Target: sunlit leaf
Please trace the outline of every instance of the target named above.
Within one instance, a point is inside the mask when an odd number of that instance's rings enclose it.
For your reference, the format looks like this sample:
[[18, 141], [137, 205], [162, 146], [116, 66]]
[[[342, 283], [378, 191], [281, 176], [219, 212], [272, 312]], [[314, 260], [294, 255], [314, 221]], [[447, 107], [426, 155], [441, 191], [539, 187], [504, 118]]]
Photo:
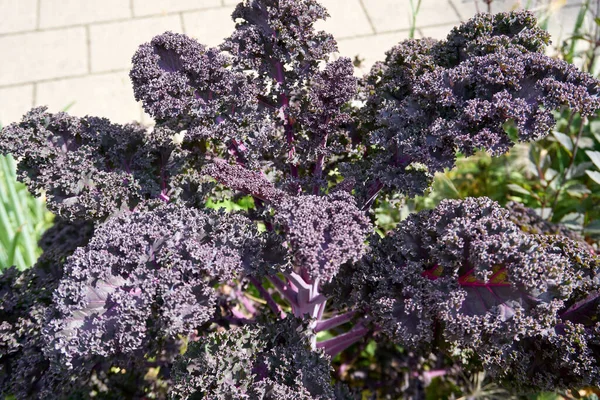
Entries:
[[586, 153], [591, 160], [598, 169], [600, 169], [600, 152], [596, 151], [587, 150]]
[[585, 175], [586, 170], [590, 169], [593, 165], [593, 163], [591, 162], [583, 162], [573, 166], [567, 171], [566, 175], [566, 179], [571, 179], [583, 176]]
[[517, 193], [529, 196], [531, 195], [531, 192], [520, 186], [516, 184], [512, 184], [512, 183], [507, 185], [507, 188], [516, 193]]
[[584, 195], [590, 194], [592, 193], [590, 189], [586, 186], [583, 184], [578, 183], [569, 187], [566, 191], [566, 192], [572, 196], [577, 197], [581, 197]]
[[563, 133], [557, 131], [553, 131], [552, 133], [553, 135], [560, 144], [570, 153], [573, 151], [573, 143], [570, 137], [567, 135]]
[[600, 235], [600, 218], [596, 220], [592, 221], [585, 226], [584, 229], [584, 233], [590, 235]]
[[588, 176], [598, 184], [600, 184], [600, 172], [589, 170], [587, 170], [586, 173]]
[[591, 120], [589, 124], [590, 128], [593, 133], [600, 133], [600, 120]]
[[443, 174], [436, 175], [436, 177], [441, 185], [441, 187], [445, 195], [445, 197], [450, 198], [459, 199], [462, 197], [454, 184], [447, 176]]
[[584, 215], [580, 213], [570, 213], [566, 215], [561, 219], [561, 224], [562, 224], [571, 229], [576, 230], [581, 230], [583, 226], [584, 220]]
[[547, 181], [549, 181], [553, 179], [558, 173], [557, 171], [551, 168], [547, 169], [544, 174], [544, 179]]
[[581, 148], [582, 149], [594, 148], [595, 144], [593, 139], [588, 137], [580, 137], [577, 143], [577, 147]]

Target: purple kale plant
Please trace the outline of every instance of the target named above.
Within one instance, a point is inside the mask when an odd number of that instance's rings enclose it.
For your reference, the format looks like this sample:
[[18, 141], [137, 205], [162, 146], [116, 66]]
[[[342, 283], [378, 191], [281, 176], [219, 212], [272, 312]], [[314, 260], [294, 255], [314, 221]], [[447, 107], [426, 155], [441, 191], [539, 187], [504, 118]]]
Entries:
[[[314, 30], [314, 23], [328, 14], [316, 0], [246, 0], [232, 12], [237, 29], [219, 47], [209, 48], [184, 35], [167, 32], [138, 47], [130, 76], [135, 97], [155, 120], [153, 129], [137, 124], [119, 125], [102, 118], [70, 116], [37, 108], [0, 132], [0, 150], [18, 159], [18, 177], [36, 195], [44, 194], [58, 222], [39, 242], [45, 252], [32, 268], [23, 272], [11, 267], [0, 276], [0, 393], [20, 399], [342, 399], [365, 398], [365, 388], [344, 384], [355, 347], [373, 339], [390, 354], [377, 353], [385, 366], [400, 347], [411, 354], [404, 385], [364, 384], [373, 398], [424, 398], [423, 384], [460, 368], [467, 373], [483, 371], [496, 383], [516, 393], [600, 386], [600, 261], [593, 248], [563, 227], [553, 226], [517, 203], [505, 208], [486, 198], [442, 202], [436, 209], [412, 214], [385, 238], [375, 234], [371, 206], [393, 195], [414, 196], [426, 191], [434, 173], [454, 166], [457, 151], [469, 155], [480, 148], [499, 156], [516, 142], [544, 138], [554, 127], [553, 111], [566, 107], [586, 116], [600, 108], [600, 82], [571, 65], [543, 55], [549, 39], [530, 12], [480, 14], [450, 32], [446, 40], [408, 40], [398, 44], [364, 78], [355, 78], [351, 60], [335, 57], [336, 43], [331, 35]], [[244, 195], [252, 205], [236, 212], [216, 211], [206, 205], [239, 199]], [[423, 360], [435, 360], [440, 369], [428, 372]], [[517, 128], [517, 138], [506, 134], [509, 124]]]

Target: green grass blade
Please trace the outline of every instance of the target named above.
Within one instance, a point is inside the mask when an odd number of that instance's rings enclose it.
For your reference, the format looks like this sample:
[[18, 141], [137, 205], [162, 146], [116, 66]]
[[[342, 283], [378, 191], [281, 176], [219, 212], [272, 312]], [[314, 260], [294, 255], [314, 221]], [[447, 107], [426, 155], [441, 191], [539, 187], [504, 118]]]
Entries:
[[8, 256], [8, 265], [15, 265], [15, 260], [17, 252], [17, 250], [22, 233], [22, 229], [20, 227], [16, 232], [13, 238], [12, 242]]
[[586, 0], [582, 5], [579, 11], [573, 30], [572, 37], [570, 41], [569, 49], [565, 55], [565, 62], [573, 63], [574, 58], [577, 44], [580, 39], [578, 39], [581, 35], [581, 31], [585, 18], [587, 12], [589, 7], [589, 0]]
[[[13, 212], [16, 219], [17, 225], [22, 227], [22, 240], [24, 251], [23, 257], [28, 266], [32, 266], [37, 258], [36, 252], [37, 248], [36, 244], [33, 238], [33, 233], [31, 229], [31, 225], [25, 213], [16, 189], [16, 180], [12, 179], [6, 179], [9, 198], [8, 206]], [[4, 171], [14, 171], [12, 162], [12, 157], [2, 157], [2, 162], [4, 165]]]
[[415, 0], [410, 0], [411, 14], [410, 26], [409, 33], [409, 37], [410, 39], [414, 39], [416, 27], [416, 19], [420, 10], [422, 0], [416, 0], [417, 2], [416, 7], [414, 3]]

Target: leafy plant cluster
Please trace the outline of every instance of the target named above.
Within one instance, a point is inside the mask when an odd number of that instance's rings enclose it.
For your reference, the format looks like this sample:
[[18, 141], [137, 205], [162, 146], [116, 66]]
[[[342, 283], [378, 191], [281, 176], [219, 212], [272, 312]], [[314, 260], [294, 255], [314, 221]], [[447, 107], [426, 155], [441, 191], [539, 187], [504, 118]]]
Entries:
[[[375, 207], [378, 217], [378, 226], [384, 231], [389, 231], [411, 211], [434, 208], [444, 198], [462, 199], [472, 196], [487, 196], [503, 205], [511, 201], [522, 203], [533, 209], [546, 220], [562, 224], [581, 234], [588, 243], [597, 245], [600, 238], [599, 190], [600, 154], [600, 125], [596, 114], [583, 117], [573, 110], [563, 109], [555, 112], [557, 122], [550, 135], [534, 142], [517, 144], [507, 153], [498, 157], [492, 157], [483, 151], [469, 157], [459, 156], [455, 168], [436, 175], [431, 192], [407, 201], [399, 212], [385, 202], [378, 202]], [[555, 57], [580, 65], [582, 70], [597, 74], [597, 55], [600, 43], [599, 10], [588, 1], [581, 6], [573, 31], [560, 41], [553, 43]], [[507, 125], [511, 136], [516, 137], [513, 125]]]
[[[549, 39], [530, 12], [480, 14], [452, 31], [445, 40], [408, 40], [397, 45], [364, 78], [354, 78], [351, 60], [331, 57], [337, 46], [331, 35], [313, 30], [313, 24], [328, 14], [315, 0], [246, 0], [235, 8], [236, 31], [218, 48], [208, 48], [184, 35], [167, 32], [142, 45], [134, 55], [131, 73], [135, 96], [157, 123], [151, 131], [138, 124], [119, 125], [91, 116], [80, 118], [36, 108], [0, 133], [0, 149], [18, 158], [18, 177], [34, 193], [43, 193], [57, 221], [39, 241], [44, 253], [30, 270], [7, 269], [0, 277], [0, 393], [20, 398], [290, 399], [419, 398], [433, 395], [427, 384], [442, 377], [450, 394], [460, 374], [487, 374], [506, 394], [600, 386], [599, 258], [582, 237], [516, 203], [505, 208], [488, 198], [441, 201], [435, 209], [413, 214], [383, 238], [375, 233], [373, 206], [380, 200], [424, 194], [436, 173], [455, 166], [457, 151], [470, 155], [482, 149], [495, 156], [507, 152], [516, 142], [546, 138], [556, 124], [555, 113], [569, 109], [589, 119], [600, 106], [600, 82], [566, 62], [543, 55]], [[237, 212], [212, 209], [222, 201], [241, 199]], [[365, 367], [356, 355], [363, 345], [376, 362]]]

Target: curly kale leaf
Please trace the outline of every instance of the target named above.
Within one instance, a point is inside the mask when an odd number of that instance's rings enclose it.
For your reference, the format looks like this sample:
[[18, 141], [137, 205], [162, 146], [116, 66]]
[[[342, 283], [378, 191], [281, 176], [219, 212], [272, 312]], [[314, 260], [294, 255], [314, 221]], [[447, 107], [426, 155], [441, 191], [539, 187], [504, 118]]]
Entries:
[[224, 332], [211, 334], [195, 343], [190, 344], [186, 353], [176, 361], [173, 372], [174, 380], [172, 395], [174, 399], [267, 399], [277, 400], [292, 399], [314, 400], [341, 399], [335, 395], [344, 390], [335, 390], [331, 383], [329, 358], [321, 352], [311, 349], [311, 330], [294, 318], [290, 317], [275, 323], [251, 325]]
[[261, 241], [253, 224], [243, 216], [201, 211], [177, 205], [161, 205], [151, 211], [127, 212], [112, 218], [97, 227], [89, 244], [76, 250], [65, 265], [65, 272], [54, 295], [55, 318], [46, 326], [52, 340], [51, 351], [60, 353], [66, 362], [91, 354], [108, 356], [119, 353], [131, 353], [140, 349], [150, 349], [161, 341], [189, 335], [196, 328], [212, 318], [216, 303], [215, 283], [227, 282], [246, 271], [251, 272], [260, 259]]
[[138, 124], [120, 125], [110, 123], [107, 119], [92, 117], [77, 118], [64, 113], [50, 114], [43, 106], [29, 111], [20, 123], [11, 124], [3, 129], [0, 135], [0, 152], [13, 154], [18, 160], [18, 178], [27, 185], [33, 194], [45, 193], [49, 210], [68, 220], [83, 219], [101, 220], [123, 209], [131, 209], [148, 200], [158, 198], [166, 200], [172, 197], [185, 200], [195, 195], [193, 191], [202, 192], [202, 185], [198, 179], [190, 192], [189, 183], [194, 181], [194, 174], [187, 171], [191, 162], [199, 162], [172, 140], [173, 131], [158, 129], [150, 132]]
[[323, 282], [328, 282], [337, 274], [341, 265], [347, 262], [358, 261], [365, 252], [365, 239], [373, 227], [362, 211], [357, 208], [354, 198], [348, 193], [340, 191], [326, 196], [290, 196], [275, 204], [276, 214], [275, 220], [283, 227], [289, 246], [289, 252], [293, 255], [294, 265], [305, 270], [312, 280], [319, 279]]
[[372, 250], [360, 264], [347, 267], [340, 272], [339, 287], [331, 289], [342, 303], [358, 306], [370, 314], [387, 335], [398, 343], [422, 350], [438, 346], [448, 349], [454, 356], [480, 363], [495, 377], [522, 388], [552, 389], [600, 383], [600, 366], [597, 362], [594, 332], [597, 328], [600, 260], [584, 245], [562, 236], [547, 236], [523, 232], [511, 219], [510, 212], [489, 199], [470, 198], [463, 201], [443, 201], [436, 209], [411, 215], [390, 235], [378, 241], [372, 240]]
[[480, 14], [452, 31], [446, 40], [437, 41], [430, 39], [407, 40], [388, 51], [385, 62], [376, 64], [361, 85], [366, 106], [358, 112], [357, 121], [367, 146], [375, 146], [369, 151], [364, 173], [373, 180], [409, 195], [420, 194], [426, 189], [434, 172], [453, 167], [457, 150], [468, 155], [479, 149], [484, 149], [495, 155], [504, 154], [514, 144], [504, 129], [506, 123], [514, 123], [518, 129], [518, 140], [523, 141], [535, 140], [547, 135], [555, 124], [552, 112], [563, 105], [584, 115], [591, 115], [600, 105], [598, 80], [563, 61], [553, 59], [543, 54], [543, 50], [548, 41], [548, 34], [536, 27], [536, 20], [530, 12], [521, 11], [494, 15]]

